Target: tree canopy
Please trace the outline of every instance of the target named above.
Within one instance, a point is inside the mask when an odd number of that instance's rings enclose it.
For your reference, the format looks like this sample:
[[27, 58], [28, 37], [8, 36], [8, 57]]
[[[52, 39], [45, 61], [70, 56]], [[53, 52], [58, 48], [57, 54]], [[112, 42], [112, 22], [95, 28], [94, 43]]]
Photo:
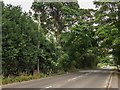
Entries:
[[[66, 71], [77, 69], [92, 68], [97, 68], [97, 64], [101, 62], [102, 63], [114, 64], [110, 60], [109, 56], [112, 56], [113, 61], [116, 66], [120, 64], [120, 7], [120, 2], [113, 3], [107, 2], [93, 2], [96, 6], [97, 10], [89, 9], [81, 9], [77, 2], [62, 2], [58, 3], [54, 2], [45, 2], [47, 3], [39, 2], [33, 2], [31, 8], [33, 11], [28, 13], [22, 12], [21, 7], [17, 6], [9, 5], [5, 5], [2, 2], [2, 46], [3, 50], [2, 55], [3, 76], [16, 75], [20, 75], [23, 73], [31, 74], [37, 70], [37, 65], [39, 63], [40, 73], [47, 73], [45, 74], [56, 73], [61, 70]], [[39, 59], [39, 62], [36, 60]]]

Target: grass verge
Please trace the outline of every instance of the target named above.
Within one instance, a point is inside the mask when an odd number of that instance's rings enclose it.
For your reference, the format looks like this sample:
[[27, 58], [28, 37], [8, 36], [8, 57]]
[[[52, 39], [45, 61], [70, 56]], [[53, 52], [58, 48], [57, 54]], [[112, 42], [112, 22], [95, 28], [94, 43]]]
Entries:
[[[37, 79], [43, 78], [46, 77], [58, 75], [65, 74], [66, 72], [62, 70], [63, 71], [59, 71], [58, 73], [51, 74], [53, 73], [46, 75], [48, 74], [41, 74], [27, 75], [15, 76], [3, 77], [2, 79], [2, 83], [3, 85], [8, 84], [19, 82], [32, 80]], [[78, 69], [73, 69], [75, 70], [71, 70], [67, 71], [70, 72], [70, 73], [78, 71]]]
[[24, 75], [18, 76], [14, 77], [16, 76], [3, 77], [2, 79], [2, 83], [3, 85], [6, 84], [18, 82], [26, 81], [34, 79], [38, 79], [43, 77], [47, 77], [46, 76], [45, 74], [36, 74], [32, 75]]
[[18, 82], [27, 81], [31, 80], [38, 79], [50, 76], [60, 75], [66, 73], [63, 71], [58, 72], [60, 73], [48, 74], [44, 74], [40, 73], [40, 74], [29, 75], [25, 74], [27, 75], [15, 76], [3, 77], [2, 80], [2, 85], [14, 83]]

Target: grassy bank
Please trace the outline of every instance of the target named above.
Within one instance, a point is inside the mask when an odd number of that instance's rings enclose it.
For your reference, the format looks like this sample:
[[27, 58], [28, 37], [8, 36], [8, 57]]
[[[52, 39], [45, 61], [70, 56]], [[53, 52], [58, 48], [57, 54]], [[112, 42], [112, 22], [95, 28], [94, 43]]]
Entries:
[[13, 83], [19, 82], [32, 80], [37, 79], [43, 78], [51, 76], [59, 75], [64, 74], [68, 72], [70, 73], [79, 71], [81, 69], [73, 69], [66, 72], [64, 71], [58, 71], [60, 72], [56, 73], [51, 74], [53, 73], [49, 74], [45, 74], [41, 73], [41, 74], [27, 75], [27, 74], [19, 76], [15, 76], [3, 77], [2, 79], [2, 83], [3, 85]]
[[33, 75], [27, 75], [15, 76], [3, 77], [2, 82], [3, 85], [6, 84], [18, 82], [26, 81], [34, 79], [37, 79], [42, 78], [47, 76], [44, 74], [35, 74]]
[[48, 74], [39, 74], [29, 75], [25, 74], [27, 75], [15, 76], [3, 77], [2, 79], [2, 83], [3, 85], [13, 83], [19, 82], [32, 80], [37, 79], [44, 78], [50, 76], [58, 75], [66, 73], [63, 71], [58, 72], [60, 73]]

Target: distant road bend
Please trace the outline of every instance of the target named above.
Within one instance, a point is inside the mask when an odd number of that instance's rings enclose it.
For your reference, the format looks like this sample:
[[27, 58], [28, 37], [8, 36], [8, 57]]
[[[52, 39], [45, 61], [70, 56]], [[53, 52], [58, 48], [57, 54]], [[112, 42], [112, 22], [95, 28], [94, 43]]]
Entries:
[[80, 71], [72, 73], [65, 74], [61, 75], [52, 76], [52, 77], [43, 78], [38, 80], [34, 80], [18, 83], [14, 84], [4, 85], [2, 86], [3, 90], [9, 90], [6, 88], [12, 88], [11, 90], [13, 89], [14, 90], [13, 88], [36, 88], [40, 90], [42, 90], [50, 88], [99, 88], [97, 89], [101, 88], [102, 90], [102, 88], [106, 90], [109, 90], [109, 88], [115, 88], [117, 90], [118, 88], [118, 77], [115, 73], [114, 75], [114, 71], [110, 70], [80, 70]]

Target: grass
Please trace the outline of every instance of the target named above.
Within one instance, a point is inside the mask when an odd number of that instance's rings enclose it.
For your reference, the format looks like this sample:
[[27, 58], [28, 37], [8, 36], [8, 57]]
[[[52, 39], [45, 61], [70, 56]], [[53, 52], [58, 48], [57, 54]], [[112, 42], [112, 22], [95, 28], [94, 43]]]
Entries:
[[33, 80], [34, 79], [38, 79], [50, 76], [59, 75], [66, 73], [63, 71], [58, 72], [60, 73], [48, 74], [50, 75], [44, 74], [41, 73], [41, 74], [28, 75], [26, 74], [27, 75], [16, 76], [2, 77], [2, 83], [3, 85], [13, 83], [25, 81]]
[[18, 76], [14, 77], [16, 76], [3, 77], [2, 82], [3, 85], [6, 84], [18, 82], [26, 81], [34, 79], [37, 79], [42, 78], [47, 76], [43, 74], [35, 74], [33, 75], [24, 75]]
[[[3, 85], [13, 83], [25, 81], [29, 81], [30, 80], [44, 78], [45, 77], [59, 75], [67, 73], [63, 70], [62, 70], [57, 73], [46, 75], [48, 74], [41, 74], [43, 73], [39, 74], [29, 75], [25, 74], [27, 75], [15, 76], [3, 77], [2, 79], [2, 83]], [[72, 73], [73, 72], [79, 71], [76, 69], [74, 69], [72, 70], [67, 71]]]

